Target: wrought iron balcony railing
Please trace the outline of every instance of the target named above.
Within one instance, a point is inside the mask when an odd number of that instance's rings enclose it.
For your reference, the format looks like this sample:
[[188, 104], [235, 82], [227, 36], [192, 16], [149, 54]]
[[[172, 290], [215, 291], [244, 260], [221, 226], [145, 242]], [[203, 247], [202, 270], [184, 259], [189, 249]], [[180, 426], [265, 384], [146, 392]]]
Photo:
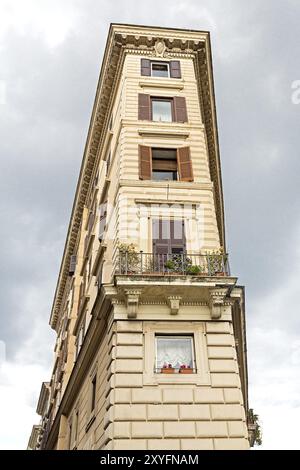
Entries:
[[227, 254], [189, 254], [185, 253], [177, 254], [157, 254], [141, 252], [123, 251], [119, 250], [115, 274], [124, 275], [181, 275], [204, 276], [225, 276], [230, 275], [228, 256]]

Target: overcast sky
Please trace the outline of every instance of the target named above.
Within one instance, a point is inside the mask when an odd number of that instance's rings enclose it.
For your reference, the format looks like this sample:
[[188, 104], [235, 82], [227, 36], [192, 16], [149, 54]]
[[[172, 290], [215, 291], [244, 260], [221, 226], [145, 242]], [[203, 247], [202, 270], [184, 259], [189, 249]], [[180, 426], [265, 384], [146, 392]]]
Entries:
[[227, 243], [233, 273], [239, 276], [239, 282], [246, 285], [249, 385], [250, 404], [260, 416], [263, 430], [263, 449], [299, 449], [300, 395], [299, 281], [300, 277], [300, 184], [299, 131], [300, 105], [292, 102], [293, 83], [300, 79], [300, 0], [181, 0], [153, 0], [149, 2], [138, 0], [0, 0], [0, 268], [1, 272], [0, 293], [1, 305], [0, 316], [0, 449], [26, 448], [32, 425], [40, 420], [35, 411], [41, 382], [50, 378], [55, 336], [48, 322], [89, 122], [104, 47], [110, 22], [121, 22], [211, 30], [226, 217]]

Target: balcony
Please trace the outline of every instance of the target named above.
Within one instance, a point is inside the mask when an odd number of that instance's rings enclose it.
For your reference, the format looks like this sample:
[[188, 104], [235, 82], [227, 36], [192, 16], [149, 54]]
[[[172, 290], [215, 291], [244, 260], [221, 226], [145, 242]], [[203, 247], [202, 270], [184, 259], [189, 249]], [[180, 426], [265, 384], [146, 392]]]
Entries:
[[201, 276], [205, 277], [220, 276], [230, 276], [230, 272], [228, 259], [228, 255], [223, 253], [191, 254], [186, 253], [174, 254], [157, 254], [131, 251], [123, 251], [119, 250], [115, 274], [128, 276], [132, 275], [151, 276]]

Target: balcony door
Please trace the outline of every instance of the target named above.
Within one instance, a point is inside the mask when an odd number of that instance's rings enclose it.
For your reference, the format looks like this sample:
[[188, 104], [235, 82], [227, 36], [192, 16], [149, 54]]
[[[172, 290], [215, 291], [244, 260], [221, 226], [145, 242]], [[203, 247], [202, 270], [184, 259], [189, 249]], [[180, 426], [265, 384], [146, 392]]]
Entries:
[[172, 219], [171, 220], [165, 219], [154, 219], [152, 223], [153, 245], [153, 254], [158, 255], [173, 255], [185, 253], [186, 249], [186, 242], [184, 222], [181, 218], [176, 220]]

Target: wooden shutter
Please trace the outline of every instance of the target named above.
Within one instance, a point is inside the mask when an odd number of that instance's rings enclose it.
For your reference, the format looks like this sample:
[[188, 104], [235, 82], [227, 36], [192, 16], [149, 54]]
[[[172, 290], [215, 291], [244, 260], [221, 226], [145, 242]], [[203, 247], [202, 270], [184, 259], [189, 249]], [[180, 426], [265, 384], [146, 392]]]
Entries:
[[139, 145], [139, 175], [140, 179], [145, 180], [151, 180], [152, 174], [152, 162], [151, 147]]
[[144, 94], [139, 94], [138, 97], [138, 119], [141, 120], [151, 120], [151, 102], [150, 95]]
[[73, 254], [73, 256], [72, 254], [70, 258], [69, 271], [69, 275], [74, 275], [76, 267], [77, 257], [77, 256]]
[[99, 232], [99, 238], [98, 236], [100, 243], [103, 240], [106, 226], [107, 214], [107, 201], [100, 206], [100, 213]]
[[174, 97], [174, 112], [175, 122], [183, 123], [188, 121], [186, 103], [186, 99], [183, 97]]
[[151, 63], [149, 59], [141, 59], [141, 75], [144, 76], [151, 76]]
[[178, 170], [180, 178], [180, 180], [185, 181], [193, 181], [193, 175], [192, 166], [189, 147], [181, 147], [183, 148], [178, 148], [177, 152], [178, 164]]
[[173, 78], [181, 78], [181, 72], [180, 61], [170, 61], [170, 77]]

